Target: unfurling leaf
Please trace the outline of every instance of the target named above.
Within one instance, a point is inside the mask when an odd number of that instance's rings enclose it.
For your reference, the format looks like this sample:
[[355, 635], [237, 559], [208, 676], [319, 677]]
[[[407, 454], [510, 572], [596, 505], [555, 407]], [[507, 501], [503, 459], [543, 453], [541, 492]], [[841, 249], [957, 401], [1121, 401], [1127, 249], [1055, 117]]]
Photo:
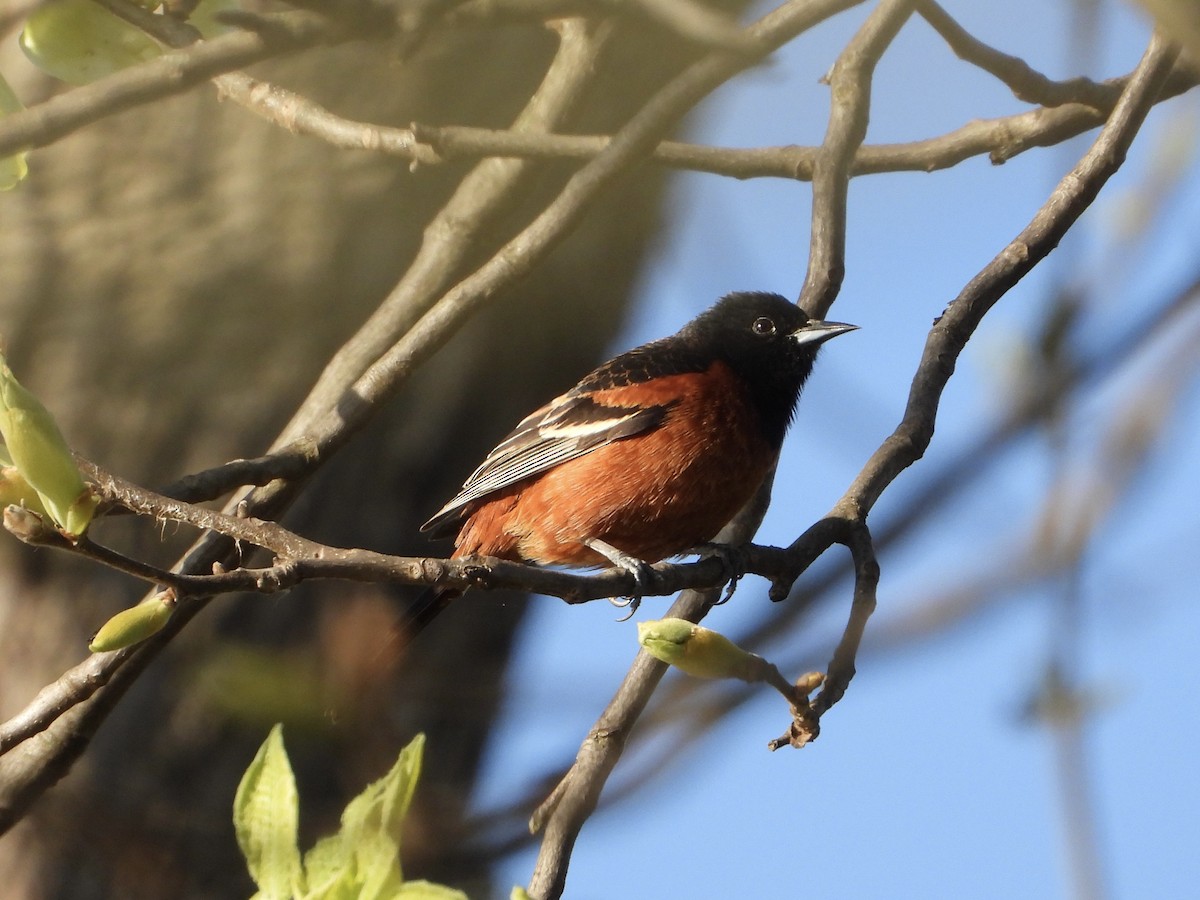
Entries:
[[57, 525], [67, 534], [73, 537], [81, 535], [92, 519], [98, 500], [86, 486], [64, 438], [53, 418], [37, 398], [18, 382], [4, 360], [0, 356], [0, 430], [14, 465], [28, 484], [37, 492], [43, 506]]
[[391, 770], [350, 802], [343, 813], [339, 833], [320, 839], [301, 861], [296, 850], [298, 803], [294, 781], [282, 742], [280, 726], [276, 725], [241, 781], [235, 802], [234, 816], [238, 840], [260, 892], [254, 900], [294, 896], [308, 900], [469, 900], [463, 892], [425, 881], [404, 882], [399, 861], [400, 830], [419, 777], [425, 736], [419, 734], [401, 753]]
[[348, 804], [342, 816], [342, 831], [353, 841], [366, 832], [376, 832], [390, 835], [398, 845], [402, 822], [406, 815], [419, 779], [422, 764], [425, 739], [423, 734], [418, 734], [401, 752], [388, 773], [368, 786]]
[[242, 778], [237, 790], [234, 803], [234, 822], [237, 840], [262, 900], [285, 900], [303, 893], [301, 861], [298, 846], [299, 799], [292, 770], [283, 743], [281, 726], [275, 725]]

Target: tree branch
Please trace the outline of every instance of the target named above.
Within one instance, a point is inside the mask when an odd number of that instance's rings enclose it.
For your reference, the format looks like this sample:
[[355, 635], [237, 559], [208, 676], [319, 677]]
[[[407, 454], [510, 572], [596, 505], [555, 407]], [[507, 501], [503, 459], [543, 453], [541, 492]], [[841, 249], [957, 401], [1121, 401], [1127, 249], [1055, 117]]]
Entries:
[[808, 269], [797, 303], [811, 315], [820, 319], [829, 311], [840, 289], [845, 270], [846, 201], [852, 161], [865, 138], [869, 115], [871, 80], [877, 63], [912, 11], [912, 0], [883, 0], [839, 56], [828, 78], [831, 91], [831, 111], [825, 138], [816, 156], [813, 172], [813, 191]]
[[[224, 513], [176, 500], [131, 483], [79, 457], [80, 467], [105, 506], [118, 505], [133, 513], [159, 521], [174, 521], [222, 535], [244, 546], [262, 548], [275, 556], [273, 564], [257, 568], [242, 567], [205, 574], [169, 571], [125, 556], [93, 541], [90, 535], [72, 541], [51, 527], [9, 529], [26, 543], [73, 552], [142, 580], [175, 588], [181, 596], [205, 597], [234, 592], [276, 593], [311, 579], [336, 579], [381, 583], [491, 589], [519, 589], [533, 593], [559, 597], [572, 604], [634, 594], [640, 587], [631, 572], [616, 566], [591, 576], [490, 558], [399, 557], [364, 549], [339, 548], [309, 540], [272, 521]], [[655, 576], [644, 596], [666, 596], [688, 588], [712, 589], [724, 585], [730, 578], [725, 564], [715, 556], [687, 565], [660, 563], [652, 567]], [[738, 550], [744, 572], [772, 579], [797, 568], [782, 549], [745, 544]]]
[[[675, 122], [708, 92], [754, 62], [744, 56], [713, 51], [660, 90], [597, 157], [579, 170], [538, 218], [475, 273], [456, 286], [400, 342], [361, 376], [339, 399], [335, 411], [321, 417], [307, 433], [314, 453], [323, 460], [366, 424], [372, 414], [418, 364], [430, 355], [464, 320], [501, 287], [528, 272], [576, 222], [585, 208], [610, 182], [652, 149]], [[51, 726], [41, 753], [35, 758], [6, 759], [5, 796], [0, 799], [0, 828], [5, 828], [85, 750], [96, 727], [145, 666], [203, 608], [204, 600], [181, 601], [164, 629], [132, 650], [89, 657], [68, 675], [71, 681], [108, 681], [104, 687], [82, 701], [59, 729]], [[771, 50], [824, 19], [853, 4], [853, 0], [792, 0], [750, 28], [750, 36]], [[195, 574], [211, 572], [213, 564], [232, 559], [235, 544], [226, 536], [206, 535], [177, 563], [176, 570]], [[279, 513], [295, 495], [296, 484], [276, 481], [233, 503], [244, 503], [247, 514], [268, 518]]]
[[1051, 252], [1123, 162], [1125, 155], [1168, 75], [1178, 49], [1156, 34], [1111, 116], [1090, 149], [1060, 183], [1026, 228], [966, 285], [931, 328], [900, 425], [870, 459], [836, 508], [855, 518], [865, 517], [886, 487], [908, 466], [920, 459], [932, 438], [941, 394], [954, 370], [957, 359], [984, 317], [997, 301]]
[[[255, 110], [293, 132], [324, 141], [339, 149], [380, 153], [426, 165], [489, 156], [531, 160], [587, 160], [596, 157], [610, 142], [610, 136], [539, 133], [458, 125], [435, 126], [416, 122], [403, 129], [343, 118], [301, 95], [262, 82], [252, 95]], [[1128, 76], [1101, 82], [1093, 105], [1074, 101], [999, 118], [975, 120], [943, 135], [905, 143], [861, 145], [848, 165], [851, 176], [905, 171], [928, 172], [949, 168], [975, 156], [986, 155], [998, 165], [1034, 148], [1053, 146], [1103, 124], [1128, 80]], [[650, 155], [647, 161], [668, 167], [742, 179], [775, 178], [811, 181], [820, 148], [794, 145], [750, 148], [719, 147], [663, 140]], [[1158, 100], [1163, 101], [1193, 88], [1198, 82], [1194, 71], [1182, 66], [1173, 71]]]
[[1055, 81], [1036, 71], [1021, 59], [994, 49], [975, 38], [960, 25], [934, 0], [918, 0], [917, 11], [937, 32], [959, 58], [984, 70], [1004, 83], [1018, 99], [1046, 107], [1056, 107], [1071, 103], [1079, 103], [1099, 109], [1111, 108], [1119, 95], [1111, 86], [1081, 77], [1063, 81]]
[[182, 93], [216, 76], [269, 58], [288, 54], [324, 43], [350, 39], [350, 35], [333, 32], [326, 18], [305, 12], [288, 12], [271, 15], [272, 29], [261, 33], [235, 32], [179, 50], [169, 51], [156, 58], [120, 71], [87, 85], [76, 87], [27, 109], [0, 118], [0, 157], [48, 145], [79, 129], [112, 115], [169, 96]]

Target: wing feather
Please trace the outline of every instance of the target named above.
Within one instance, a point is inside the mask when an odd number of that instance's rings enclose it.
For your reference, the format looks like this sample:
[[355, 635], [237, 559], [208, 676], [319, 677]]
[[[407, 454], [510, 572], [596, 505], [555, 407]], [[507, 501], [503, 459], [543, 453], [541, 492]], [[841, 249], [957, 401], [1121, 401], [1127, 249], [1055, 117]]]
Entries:
[[494, 449], [464, 484], [460, 492], [420, 529], [437, 534], [450, 531], [472, 503], [570, 460], [578, 458], [606, 444], [657, 428], [663, 420], [671, 404], [642, 407], [620, 407], [598, 403], [590, 393], [573, 391], [558, 398], [527, 417]]

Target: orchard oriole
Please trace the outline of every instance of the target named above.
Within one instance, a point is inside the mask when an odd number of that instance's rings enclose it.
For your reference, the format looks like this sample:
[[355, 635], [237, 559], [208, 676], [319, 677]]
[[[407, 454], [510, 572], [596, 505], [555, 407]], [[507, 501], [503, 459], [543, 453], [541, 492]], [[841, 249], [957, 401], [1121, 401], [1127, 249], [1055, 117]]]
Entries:
[[[774, 462], [821, 343], [858, 326], [814, 320], [779, 294], [740, 291], [726, 296], [675, 334], [623, 353], [583, 378], [575, 387], [529, 415], [488, 455], [455, 496], [421, 528], [437, 537], [457, 531], [454, 557], [477, 555], [543, 564], [595, 566], [609, 562], [628, 568], [638, 577], [647, 564], [685, 553], [711, 540], [755, 494]], [[463, 591], [456, 588], [431, 588], [409, 614], [413, 634]]]

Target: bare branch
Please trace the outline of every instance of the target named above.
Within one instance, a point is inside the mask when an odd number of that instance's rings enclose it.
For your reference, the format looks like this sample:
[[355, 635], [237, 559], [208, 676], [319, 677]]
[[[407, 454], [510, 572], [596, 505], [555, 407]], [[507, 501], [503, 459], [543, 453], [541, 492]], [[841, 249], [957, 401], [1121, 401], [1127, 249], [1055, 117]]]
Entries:
[[293, 479], [301, 477], [315, 466], [317, 459], [310, 444], [303, 441], [297, 441], [273, 453], [252, 459], [237, 459], [205, 471], [187, 475], [162, 488], [160, 493], [172, 499], [193, 503], [215, 499], [241, 486], [248, 485], [261, 486], [277, 479]]
[[912, 385], [903, 421], [867, 463], [836, 508], [855, 518], [866, 516], [884, 489], [901, 471], [921, 457], [931, 440], [941, 393], [953, 373], [956, 360], [984, 316], [1001, 297], [1055, 248], [1065, 233], [1090, 205], [1102, 187], [1122, 163], [1126, 152], [1165, 81], [1178, 50], [1156, 34], [1108, 122], [1090, 149], [1058, 186], [1027, 227], [969, 283], [934, 324]]
[[865, 524], [856, 528], [848, 544], [854, 561], [855, 585], [850, 615], [842, 637], [828, 666], [825, 684], [813, 703], [813, 711], [818, 719], [842, 697], [855, 673], [855, 661], [867, 623], [877, 604], [876, 595], [880, 572], [871, 535]]
[[813, 193], [808, 267], [798, 304], [816, 318], [824, 317], [836, 298], [845, 274], [846, 201], [852, 161], [866, 135], [869, 113], [871, 82], [875, 66], [912, 11], [912, 0], [883, 0], [838, 58], [829, 76], [831, 95], [831, 111], [826, 135], [816, 158], [813, 171]]
[[635, 0], [635, 4], [649, 18], [655, 20], [685, 39], [715, 49], [753, 53], [756, 49], [754, 40], [748, 33], [741, 30], [733, 19], [694, 0]]
[[942, 37], [958, 57], [983, 69], [1003, 82], [1018, 99], [1047, 107], [1056, 107], [1071, 103], [1079, 103], [1099, 109], [1109, 107], [1116, 100], [1109, 86], [1082, 77], [1063, 81], [1055, 81], [1036, 71], [1021, 59], [994, 49], [975, 38], [964, 29], [934, 0], [918, 0], [918, 12]]
[[[351, 120], [332, 113], [310, 99], [278, 87], [259, 82], [248, 105], [293, 132], [320, 139], [340, 149], [383, 153], [421, 164], [436, 164], [444, 160], [497, 156], [521, 159], [591, 159], [603, 150], [611, 140], [610, 136], [532, 133], [454, 125], [442, 126], [415, 123], [404, 129]], [[1033, 148], [1053, 146], [1103, 124], [1129, 79], [1125, 77], [1098, 83], [1104, 94], [1095, 98], [1095, 105], [1074, 103], [996, 118], [975, 120], [943, 135], [906, 143], [863, 145], [856, 151], [849, 168], [851, 176], [904, 171], [928, 172], [949, 168], [975, 156], [986, 155], [997, 165]], [[819, 148], [795, 145], [752, 148], [718, 147], [663, 140], [647, 160], [674, 168], [744, 179], [767, 177], [811, 181]], [[1198, 81], [1194, 71], [1182, 66], [1174, 71], [1157, 100], [1166, 100], [1194, 87]]]

